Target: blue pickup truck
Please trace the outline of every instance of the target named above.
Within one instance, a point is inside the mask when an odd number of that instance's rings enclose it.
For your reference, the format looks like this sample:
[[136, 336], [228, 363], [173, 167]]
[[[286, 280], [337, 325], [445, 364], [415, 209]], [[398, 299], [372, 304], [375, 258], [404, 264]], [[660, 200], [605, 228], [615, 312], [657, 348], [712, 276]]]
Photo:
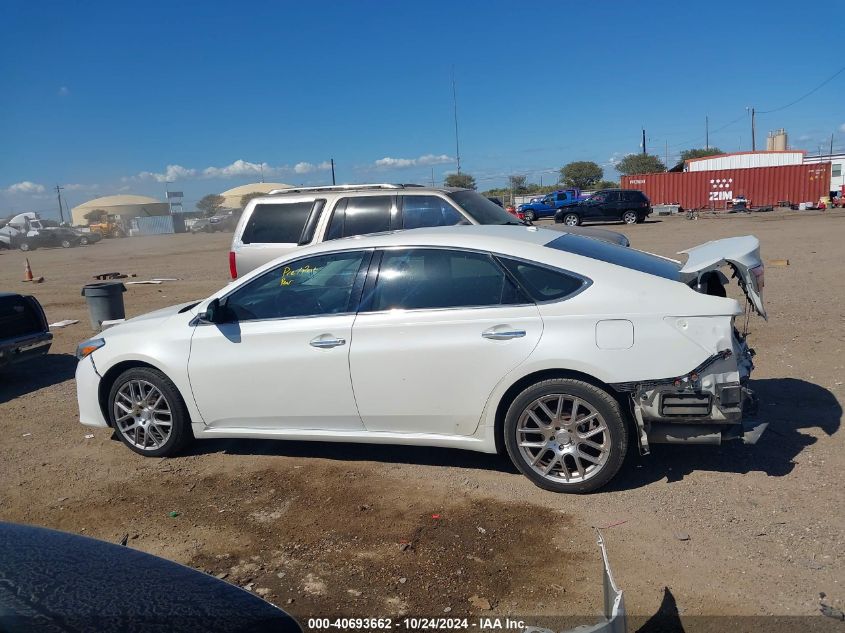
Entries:
[[561, 209], [575, 204], [586, 199], [578, 188], [571, 188], [569, 189], [557, 190], [542, 197], [534, 198], [531, 202], [520, 205], [517, 209], [517, 214], [520, 218], [531, 221], [546, 217], [554, 217], [557, 211]]

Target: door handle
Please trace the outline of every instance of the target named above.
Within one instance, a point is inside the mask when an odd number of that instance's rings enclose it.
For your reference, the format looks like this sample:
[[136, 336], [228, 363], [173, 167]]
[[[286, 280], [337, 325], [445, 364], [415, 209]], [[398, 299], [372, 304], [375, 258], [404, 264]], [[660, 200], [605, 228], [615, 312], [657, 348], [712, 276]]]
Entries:
[[492, 328], [482, 332], [482, 337], [492, 340], [506, 340], [523, 337], [527, 334], [525, 330], [499, 330], [495, 328]]
[[310, 340], [310, 346], [323, 349], [333, 348], [339, 346], [345, 345], [346, 341], [342, 338], [326, 337], [324, 335]]

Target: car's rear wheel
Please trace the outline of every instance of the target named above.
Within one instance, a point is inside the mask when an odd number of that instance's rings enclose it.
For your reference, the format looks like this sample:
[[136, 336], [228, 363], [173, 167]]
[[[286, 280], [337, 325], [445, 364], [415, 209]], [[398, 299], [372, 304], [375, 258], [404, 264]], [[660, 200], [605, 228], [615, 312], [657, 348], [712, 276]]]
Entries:
[[625, 211], [622, 216], [622, 221], [626, 224], [635, 224], [638, 218], [637, 214], [633, 211]]
[[147, 367], [139, 367], [126, 370], [119, 376], [110, 389], [108, 404], [112, 426], [119, 437], [131, 450], [143, 455], [153, 457], [170, 456], [179, 451], [192, 437], [188, 412], [176, 387], [161, 371]]
[[62, 248], [69, 248], [73, 245], [71, 241], [66, 239], [63, 239], [60, 244]]
[[32, 245], [28, 242], [24, 241], [19, 244], [19, 249], [22, 251], [26, 252], [32, 250]]
[[580, 215], [573, 213], [566, 213], [563, 218], [563, 223], [567, 226], [578, 226], [581, 222]]
[[525, 219], [529, 221], [533, 221], [537, 218], [536, 217], [534, 212], [529, 210], [524, 213], [524, 219]]
[[614, 477], [623, 463], [628, 443], [627, 428], [618, 402], [612, 395], [590, 383], [573, 379], [549, 379], [529, 387], [517, 396], [509, 408], [504, 425], [505, 443], [509, 456], [519, 470], [538, 486], [554, 492], [583, 493], [599, 489]]

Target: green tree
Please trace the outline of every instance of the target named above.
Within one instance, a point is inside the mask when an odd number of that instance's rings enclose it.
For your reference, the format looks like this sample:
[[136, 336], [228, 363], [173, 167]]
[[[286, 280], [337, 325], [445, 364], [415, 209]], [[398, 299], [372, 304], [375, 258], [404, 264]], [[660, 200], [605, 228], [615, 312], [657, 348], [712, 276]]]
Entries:
[[225, 202], [225, 198], [218, 194], [209, 194], [200, 199], [196, 204], [196, 208], [206, 216], [213, 216], [220, 210]]
[[84, 214], [84, 218], [90, 223], [94, 222], [98, 222], [102, 217], [102, 216], [106, 215], [106, 211], [102, 209], [94, 209]]
[[680, 160], [683, 162], [693, 159], [719, 155], [724, 154], [724, 152], [718, 148], [712, 147], [708, 149], [700, 148], [694, 148], [683, 151], [680, 155]]
[[268, 194], [261, 192], [254, 191], [256, 192], [251, 192], [243, 195], [240, 199], [240, 205], [241, 209], [244, 209], [252, 199], [264, 196]]
[[515, 192], [513, 193], [523, 193], [528, 190], [526, 186], [527, 177], [523, 175], [512, 175], [508, 177], [509, 183], [509, 188]]
[[595, 183], [590, 189], [596, 190], [618, 188], [619, 186], [619, 181], [611, 181], [602, 179]]
[[666, 172], [666, 166], [656, 156], [640, 153], [635, 154], [630, 154], [624, 157], [620, 162], [616, 164], [616, 170], [624, 175]]
[[466, 173], [452, 173], [445, 176], [444, 184], [448, 187], [456, 187], [470, 189], [476, 189], [477, 185], [474, 177]]
[[566, 186], [575, 187], [582, 189], [591, 189], [603, 176], [603, 170], [599, 165], [591, 161], [576, 161], [569, 163], [560, 169], [561, 180]]

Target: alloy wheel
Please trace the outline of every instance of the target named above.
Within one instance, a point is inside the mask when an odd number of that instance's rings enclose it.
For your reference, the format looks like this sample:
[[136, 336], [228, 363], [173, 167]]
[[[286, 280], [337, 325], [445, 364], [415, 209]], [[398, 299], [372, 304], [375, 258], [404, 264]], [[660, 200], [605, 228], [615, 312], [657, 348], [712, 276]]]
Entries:
[[628, 211], [623, 214], [622, 219], [624, 223], [628, 224], [632, 224], [636, 223], [637, 219], [637, 214], [631, 211]]
[[556, 483], [578, 483], [590, 480], [602, 470], [610, 455], [611, 439], [607, 424], [597, 409], [581, 398], [564, 394], [549, 394], [539, 398], [527, 406], [521, 414], [516, 427], [518, 449], [527, 465], [544, 478]]
[[568, 226], [578, 226], [578, 217], [574, 214], [569, 214], [564, 217], [564, 224]]
[[115, 426], [128, 442], [143, 451], [152, 451], [160, 448], [169, 440], [173, 426], [173, 417], [170, 405], [163, 393], [153, 384], [144, 380], [132, 379], [123, 384], [116, 392], [113, 403]]

